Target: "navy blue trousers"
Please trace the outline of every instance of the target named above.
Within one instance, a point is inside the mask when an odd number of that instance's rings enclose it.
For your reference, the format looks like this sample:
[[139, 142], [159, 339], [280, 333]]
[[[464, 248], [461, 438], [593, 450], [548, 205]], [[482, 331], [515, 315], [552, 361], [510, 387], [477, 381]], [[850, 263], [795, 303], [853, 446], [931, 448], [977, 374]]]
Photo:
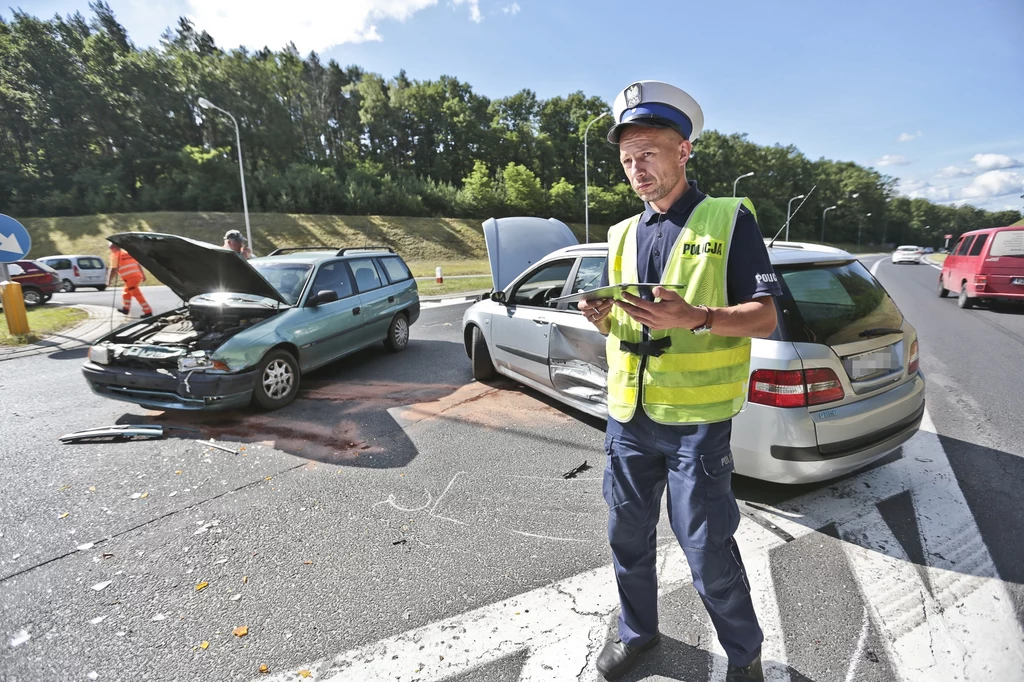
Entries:
[[609, 538], [620, 599], [619, 638], [627, 644], [642, 644], [658, 633], [658, 588], [656, 572], [656, 532], [663, 492], [668, 488], [667, 507], [671, 527], [687, 558], [695, 585], [731, 664], [744, 667], [758, 655], [764, 637], [756, 618], [744, 567], [733, 536], [739, 525], [739, 510], [730, 485], [733, 463], [730, 450], [701, 454], [671, 450], [668, 444], [656, 442], [638, 443], [622, 435], [610, 435], [606, 441], [607, 462], [602, 490], [609, 507]]

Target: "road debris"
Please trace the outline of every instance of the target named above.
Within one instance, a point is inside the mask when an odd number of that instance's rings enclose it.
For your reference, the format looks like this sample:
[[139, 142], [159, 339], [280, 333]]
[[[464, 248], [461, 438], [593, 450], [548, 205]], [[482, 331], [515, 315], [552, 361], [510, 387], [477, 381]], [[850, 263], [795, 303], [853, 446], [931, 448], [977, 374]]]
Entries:
[[204, 445], [211, 447], [234, 454], [238, 453], [237, 449], [219, 444], [212, 439], [211, 438], [208, 442], [204, 442]]
[[22, 630], [10, 640], [10, 646], [13, 648], [18, 646], [29, 641], [31, 636], [26, 630]]
[[87, 551], [91, 549], [95, 546], [95, 543], [91, 542], [87, 543], [81, 544], [75, 548], [79, 551]]
[[242, 598], [242, 594], [241, 593], [237, 593], [230, 596], [229, 599], [233, 601], [238, 601]]
[[201, 641], [200, 648], [204, 650], [208, 649], [210, 645], [209, 641]]
[[101, 582], [94, 585], [92, 587], [93, 590], [98, 592], [103, 590], [113, 582], [108, 580], [108, 581]]
[[261, 664], [258, 669], [258, 671], [262, 674], [266, 674], [270, 672], [270, 670], [267, 664]]
[[405, 544], [407, 543], [407, 538], [403, 538], [401, 539], [393, 542], [392, 544], [393, 546]]
[[89, 624], [93, 625], [97, 625], [103, 622], [107, 617], [108, 616], [99, 616], [95, 618], [94, 618], [89, 621]]
[[245, 637], [248, 633], [248, 626], [238, 626], [231, 631], [237, 637]]
[[580, 473], [588, 470], [592, 468], [587, 463], [585, 460], [581, 465], [563, 474], [562, 477], [564, 479], [571, 479], [576, 477]]

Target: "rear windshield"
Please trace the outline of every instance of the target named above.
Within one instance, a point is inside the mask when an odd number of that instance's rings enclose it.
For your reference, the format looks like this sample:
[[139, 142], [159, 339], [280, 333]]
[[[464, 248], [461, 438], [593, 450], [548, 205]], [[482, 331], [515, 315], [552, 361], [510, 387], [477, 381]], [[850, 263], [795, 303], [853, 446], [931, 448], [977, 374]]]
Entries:
[[919, 248], [920, 247], [912, 246], [900, 246], [898, 250], [900, 251], [909, 252], [916, 252]]
[[780, 300], [785, 327], [790, 341], [819, 343], [831, 346], [865, 340], [860, 334], [864, 330], [883, 327], [900, 328], [904, 318], [884, 289], [857, 260], [843, 263], [816, 265], [776, 265], [775, 269], [781, 278], [783, 296]]
[[994, 234], [989, 254], [990, 257], [1009, 256], [1024, 256], [1024, 229], [1019, 230], [1007, 230], [998, 232]]

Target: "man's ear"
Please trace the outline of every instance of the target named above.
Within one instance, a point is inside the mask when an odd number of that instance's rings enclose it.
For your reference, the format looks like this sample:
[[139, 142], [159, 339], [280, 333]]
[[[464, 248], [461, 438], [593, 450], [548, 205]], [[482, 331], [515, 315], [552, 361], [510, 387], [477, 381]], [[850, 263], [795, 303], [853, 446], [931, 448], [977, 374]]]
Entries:
[[685, 167], [692, 155], [692, 143], [684, 138], [680, 144], [680, 166]]

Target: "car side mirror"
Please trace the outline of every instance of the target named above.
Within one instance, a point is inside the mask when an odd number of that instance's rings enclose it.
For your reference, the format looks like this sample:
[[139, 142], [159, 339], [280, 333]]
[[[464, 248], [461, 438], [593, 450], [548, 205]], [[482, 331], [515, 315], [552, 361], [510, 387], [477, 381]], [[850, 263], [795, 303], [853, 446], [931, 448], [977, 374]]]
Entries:
[[490, 296], [491, 300], [500, 304], [504, 304], [506, 301], [506, 296], [504, 291], [494, 291]]
[[336, 292], [332, 290], [321, 290], [307, 300], [307, 306], [316, 306], [327, 303], [333, 302], [338, 300], [338, 296]]

